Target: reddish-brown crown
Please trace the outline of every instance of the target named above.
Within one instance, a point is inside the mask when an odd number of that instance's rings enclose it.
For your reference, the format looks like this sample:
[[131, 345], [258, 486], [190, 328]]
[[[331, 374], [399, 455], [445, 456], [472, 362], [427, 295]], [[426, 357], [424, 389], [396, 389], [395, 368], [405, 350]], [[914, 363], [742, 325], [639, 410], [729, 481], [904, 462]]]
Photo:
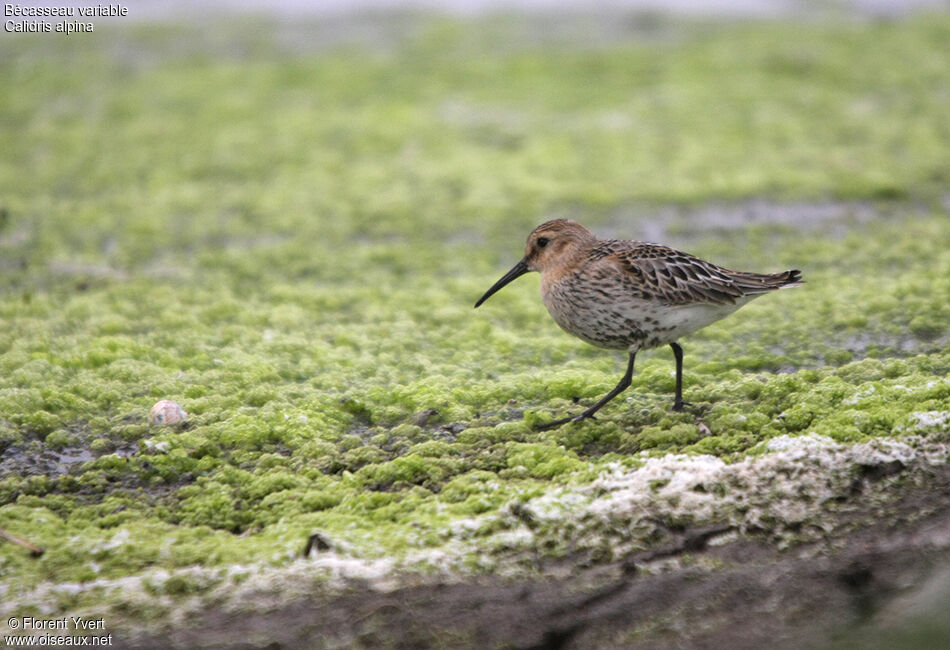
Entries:
[[564, 219], [556, 219], [541, 224], [528, 236], [525, 246], [525, 258], [529, 269], [545, 273], [553, 270], [557, 274], [580, 262], [586, 254], [598, 241], [595, 235], [576, 221]]

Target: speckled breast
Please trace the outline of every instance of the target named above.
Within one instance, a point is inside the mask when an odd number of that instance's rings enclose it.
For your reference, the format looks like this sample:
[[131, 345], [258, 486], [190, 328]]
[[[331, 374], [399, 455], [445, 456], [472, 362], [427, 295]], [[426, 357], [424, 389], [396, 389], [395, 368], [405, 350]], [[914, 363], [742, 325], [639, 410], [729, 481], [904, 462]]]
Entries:
[[626, 349], [633, 345], [645, 348], [650, 338], [649, 321], [654, 320], [651, 315], [651, 305], [639, 299], [619, 285], [613, 287], [605, 283], [592, 283], [574, 275], [552, 284], [542, 291], [542, 298], [550, 314], [562, 329], [593, 345], [613, 349]]

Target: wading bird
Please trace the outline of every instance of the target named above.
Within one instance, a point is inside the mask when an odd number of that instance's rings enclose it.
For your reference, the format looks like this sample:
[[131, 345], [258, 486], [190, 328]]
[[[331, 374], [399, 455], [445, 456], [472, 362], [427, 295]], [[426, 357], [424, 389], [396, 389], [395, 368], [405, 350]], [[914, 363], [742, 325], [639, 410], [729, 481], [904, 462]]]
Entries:
[[626, 372], [614, 389], [581, 414], [560, 419], [541, 425], [540, 429], [554, 428], [570, 421], [578, 422], [591, 417], [609, 401], [630, 386], [637, 352], [669, 344], [672, 348], [676, 363], [674, 411], [682, 411], [686, 403], [682, 397], [682, 369], [683, 351], [677, 340], [723, 318], [758, 296], [778, 289], [798, 286], [802, 282], [800, 270], [792, 270], [771, 274], [733, 271], [663, 245], [637, 241], [599, 240], [586, 228], [573, 220], [557, 219], [541, 224], [527, 238], [524, 257], [474, 304], [476, 308], [508, 283], [528, 272], [540, 271], [542, 299], [550, 314], [562, 329], [597, 347], [628, 350], [629, 358]]

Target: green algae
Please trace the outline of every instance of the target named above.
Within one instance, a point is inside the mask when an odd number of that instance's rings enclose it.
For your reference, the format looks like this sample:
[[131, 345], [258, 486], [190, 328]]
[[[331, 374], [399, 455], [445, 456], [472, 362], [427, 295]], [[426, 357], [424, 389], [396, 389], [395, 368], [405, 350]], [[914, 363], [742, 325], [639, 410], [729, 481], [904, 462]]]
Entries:
[[[378, 560], [442, 548], [459, 522], [498, 515], [488, 526], [510, 533], [530, 516], [521, 506], [557, 487], [590, 483], [607, 468], [669, 453], [711, 454], [731, 462], [768, 453], [769, 439], [812, 434], [845, 444], [913, 434], [946, 441], [950, 394], [950, 229], [945, 204], [950, 137], [946, 119], [950, 21], [940, 15], [872, 25], [760, 23], [732, 27], [684, 25], [670, 43], [626, 42], [594, 49], [569, 44], [510, 46], [453, 21], [433, 21], [388, 54], [367, 49], [285, 52], [265, 29], [251, 55], [210, 51], [184, 60], [175, 50], [193, 29], [152, 27], [69, 40], [3, 39], [0, 84], [17, 90], [0, 98], [0, 521], [0, 527], [44, 545], [47, 554], [35, 561], [9, 545], [0, 545], [0, 579], [10, 593], [41, 585], [260, 563], [283, 567], [317, 529], [344, 555]], [[631, 389], [590, 422], [537, 434], [531, 426], [580, 409], [614, 386], [623, 368], [620, 355], [589, 347], [558, 330], [539, 303], [537, 277], [523, 278], [473, 313], [472, 302], [514, 261], [531, 226], [551, 216], [573, 216], [603, 234], [640, 238], [669, 202], [682, 209], [666, 226], [672, 243], [736, 269], [802, 268], [807, 284], [762, 299], [686, 340], [688, 414], [672, 414], [673, 362], [668, 349], [641, 354]], [[832, 218], [704, 226], [691, 210], [711, 200], [739, 213], [760, 195], [793, 212], [798, 201], [849, 199]], [[150, 589], [173, 598], [213, 591], [218, 579], [176, 572]], [[159, 399], [176, 399], [191, 416], [182, 428], [149, 427], [147, 411]], [[510, 535], [467, 563], [491, 571], [493, 555], [522, 546]], [[91, 458], [71, 463], [39, 462], [42, 455], [79, 451]], [[70, 608], [100, 597], [90, 591], [56, 605]], [[143, 52], [144, 62], [118, 56], [123, 47]], [[151, 617], [144, 601], [128, 616]]]

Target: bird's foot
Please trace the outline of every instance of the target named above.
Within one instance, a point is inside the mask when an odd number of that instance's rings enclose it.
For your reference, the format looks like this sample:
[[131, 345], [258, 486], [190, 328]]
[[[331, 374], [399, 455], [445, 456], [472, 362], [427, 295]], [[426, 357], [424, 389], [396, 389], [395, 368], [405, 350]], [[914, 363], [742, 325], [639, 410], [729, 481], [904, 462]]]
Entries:
[[685, 407], [690, 407], [694, 406], [692, 403], [680, 400], [674, 402], [672, 410], [676, 412], [683, 412], [686, 410]]
[[536, 425], [534, 428], [539, 431], [549, 430], [563, 425], [569, 422], [577, 423], [587, 419], [596, 419], [593, 413], [584, 412], [576, 416], [570, 416], [549, 422]]

